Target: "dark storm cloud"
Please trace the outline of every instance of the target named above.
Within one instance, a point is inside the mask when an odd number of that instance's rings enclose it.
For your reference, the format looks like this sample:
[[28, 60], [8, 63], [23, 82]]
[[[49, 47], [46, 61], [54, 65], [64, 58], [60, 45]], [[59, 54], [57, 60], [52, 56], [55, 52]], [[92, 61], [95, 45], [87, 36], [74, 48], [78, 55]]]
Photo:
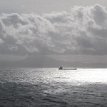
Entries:
[[0, 54], [27, 54], [31, 53], [36, 54], [36, 53], [45, 54], [54, 54], [52, 53], [61, 54], [107, 54], [107, 10], [105, 7], [98, 5], [94, 5], [96, 6], [86, 7], [79, 7], [77, 6], [72, 8], [70, 12], [65, 12], [46, 14], [40, 16], [35, 14], [19, 14], [15, 13], [11, 14], [4, 14], [0, 15]]

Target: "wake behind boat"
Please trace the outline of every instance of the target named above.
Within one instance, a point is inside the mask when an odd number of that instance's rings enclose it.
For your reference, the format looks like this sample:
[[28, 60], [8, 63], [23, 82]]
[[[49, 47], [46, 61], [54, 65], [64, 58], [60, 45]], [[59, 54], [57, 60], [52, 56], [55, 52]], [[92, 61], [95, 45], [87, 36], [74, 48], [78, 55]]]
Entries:
[[63, 68], [65, 67], [61, 66], [60, 65], [59, 70], [77, 70], [77, 68], [75, 67], [67, 68]]

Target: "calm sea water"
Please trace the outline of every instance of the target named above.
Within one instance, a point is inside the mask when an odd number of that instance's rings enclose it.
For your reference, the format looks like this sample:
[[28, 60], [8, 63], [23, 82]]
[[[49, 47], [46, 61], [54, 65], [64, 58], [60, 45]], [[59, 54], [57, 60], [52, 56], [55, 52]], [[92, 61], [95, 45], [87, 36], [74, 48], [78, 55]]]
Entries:
[[67, 70], [59, 70], [56, 68], [35, 68], [37, 69], [31, 68], [22, 68], [12, 69], [8, 68], [2, 69], [1, 67], [0, 72], [0, 107], [107, 107], [107, 69], [87, 69]]

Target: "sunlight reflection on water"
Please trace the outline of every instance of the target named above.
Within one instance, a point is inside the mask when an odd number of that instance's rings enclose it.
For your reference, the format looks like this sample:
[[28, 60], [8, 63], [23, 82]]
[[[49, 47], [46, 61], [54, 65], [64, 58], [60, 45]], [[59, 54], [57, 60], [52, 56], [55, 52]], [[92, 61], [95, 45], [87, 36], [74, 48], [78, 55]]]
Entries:
[[7, 71], [2, 71], [0, 76], [1, 80], [4, 80], [18, 82], [27, 82], [31, 83], [42, 82], [47, 82], [45, 83], [54, 81], [57, 82], [62, 82], [75, 83], [77, 82], [82, 83], [89, 82], [94, 83], [96, 82], [107, 83], [107, 69], [85, 69], [69, 70], [59, 70], [56, 68], [42, 68], [38, 69], [18, 69]]
[[72, 82], [70, 83], [74, 82], [78, 82], [82, 83], [86, 82], [97, 83], [95, 82], [100, 83], [100, 82], [103, 83], [107, 83], [107, 69], [80, 69], [76, 70], [56, 70], [50, 71], [52, 70], [48, 71], [48, 70], [46, 71], [50, 73], [46, 73], [45, 78], [51, 80], [63, 82]]
[[[104, 105], [107, 105], [107, 69], [87, 69], [67, 70], [59, 70], [56, 68], [49, 68], [31, 69], [27, 69], [23, 68], [25, 69], [13, 69], [7, 70], [5, 69], [0, 71], [0, 104], [4, 106], [6, 104], [8, 104], [4, 107], [12, 107], [13, 104], [17, 106], [14, 107], [21, 107], [22, 103], [24, 104], [24, 107], [30, 107], [29, 105], [33, 104], [32, 105], [32, 107], [40, 107], [46, 105], [52, 106], [54, 103], [54, 107], [63, 107], [61, 106], [67, 107], [71, 107], [72, 105], [78, 107], [89, 107], [89, 105], [93, 105], [90, 107], [96, 107], [96, 103], [100, 107]], [[11, 99], [15, 99], [15, 101], [13, 100]], [[18, 104], [19, 106], [16, 105]]]
[[58, 82], [62, 82], [77, 83], [75, 82], [83, 83], [87, 82], [96, 83], [96, 82], [98, 83], [102, 82], [100, 83], [107, 83], [107, 69], [85, 69], [69, 70], [60, 70], [53, 68], [55, 69], [42, 69], [42, 71], [37, 73], [37, 71], [35, 74], [35, 70], [32, 71], [34, 72], [29, 75], [29, 78], [34, 80], [35, 82], [37, 78], [38, 78], [44, 81], [45, 82], [54, 81]]
[[79, 70], [75, 71], [70, 72], [70, 71], [65, 74], [66, 80], [67, 81], [72, 81], [75, 80], [73, 81], [86, 82], [95, 82], [93, 83], [98, 82], [107, 83], [107, 70], [105, 69], [77, 69]]

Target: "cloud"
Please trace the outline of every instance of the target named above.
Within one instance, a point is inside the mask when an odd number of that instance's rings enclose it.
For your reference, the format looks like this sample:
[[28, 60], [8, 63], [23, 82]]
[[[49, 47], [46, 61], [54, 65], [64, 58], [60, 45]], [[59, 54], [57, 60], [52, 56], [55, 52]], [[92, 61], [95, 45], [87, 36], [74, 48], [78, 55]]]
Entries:
[[12, 54], [16, 55], [33, 54], [91, 54], [100, 55], [107, 54], [107, 9], [104, 7], [100, 5], [93, 5], [95, 6], [85, 7], [76, 6], [70, 9], [72, 10], [68, 12], [67, 11], [63, 12], [46, 14], [41, 15], [31, 14], [19, 14], [15, 13], [9, 14], [1, 14], [0, 17], [0, 54], [8, 54], [12, 55]]

